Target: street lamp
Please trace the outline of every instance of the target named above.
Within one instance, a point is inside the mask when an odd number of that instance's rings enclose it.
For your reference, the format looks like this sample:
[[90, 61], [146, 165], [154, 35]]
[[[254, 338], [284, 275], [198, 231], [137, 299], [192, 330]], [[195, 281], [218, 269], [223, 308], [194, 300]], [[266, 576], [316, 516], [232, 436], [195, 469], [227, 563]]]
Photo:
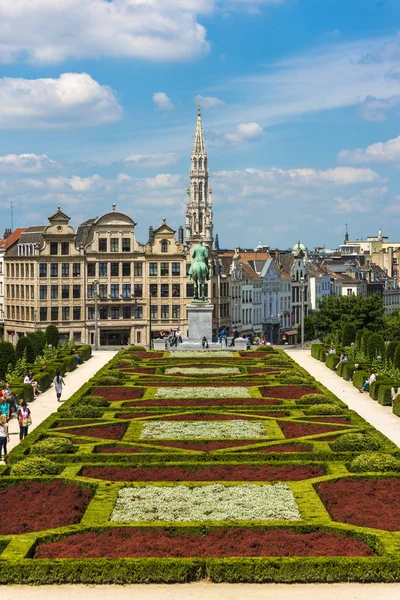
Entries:
[[301, 301], [301, 347], [303, 351], [304, 349], [304, 298], [304, 293], [305, 291], [304, 286], [305, 280], [304, 282], [304, 277], [301, 277], [300, 281], [301, 285], [300, 287]]
[[95, 349], [97, 352], [98, 348], [98, 285], [99, 281], [96, 279], [92, 281], [95, 287], [94, 291], [95, 307], [95, 323], [94, 342]]

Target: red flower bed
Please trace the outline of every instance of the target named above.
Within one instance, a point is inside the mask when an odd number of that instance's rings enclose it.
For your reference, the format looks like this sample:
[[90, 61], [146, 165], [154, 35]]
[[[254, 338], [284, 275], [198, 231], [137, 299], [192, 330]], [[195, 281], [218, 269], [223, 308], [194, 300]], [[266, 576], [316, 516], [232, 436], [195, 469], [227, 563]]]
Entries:
[[312, 387], [302, 386], [289, 385], [287, 386], [265, 386], [259, 388], [261, 393], [263, 397], [281, 398], [288, 399], [299, 399], [303, 396], [307, 394], [323, 394], [318, 390]]
[[306, 444], [280, 444], [282, 445], [270, 446], [257, 449], [257, 452], [264, 453], [275, 453], [290, 452], [294, 453], [299, 452], [309, 452], [313, 449], [310, 445]]
[[0, 490], [0, 501], [3, 513], [3, 518], [0, 524], [0, 535], [20, 534], [65, 526], [79, 523], [94, 493], [91, 489], [80, 487], [76, 485], [64, 483], [60, 480], [49, 482], [28, 481]]
[[317, 488], [318, 493], [333, 520], [356, 525], [392, 531], [400, 531], [400, 479], [393, 478], [371, 479], [348, 478], [337, 481], [320, 483]]
[[117, 424], [113, 425], [109, 425], [93, 427], [79, 428], [75, 428], [60, 430], [60, 432], [68, 434], [95, 438], [99, 438], [115, 440], [121, 440], [127, 430], [128, 424]]
[[142, 388], [126, 387], [96, 387], [90, 395], [97, 396], [101, 396], [105, 398], [110, 401], [126, 400], [135, 399], [139, 399], [143, 397], [144, 391]]
[[163, 529], [150, 530], [125, 527], [113, 527], [100, 532], [76, 533], [57, 541], [39, 544], [34, 555], [35, 559], [80, 558], [104, 558], [113, 559], [120, 558], [171, 557], [189, 557], [208, 558], [270, 556], [373, 556], [373, 551], [365, 543], [354, 538], [341, 536], [329, 532], [319, 531], [308, 533], [299, 533], [286, 529], [269, 529], [221, 528], [202, 533], [173, 532]]
[[81, 471], [84, 477], [115, 481], [143, 481], [147, 482], [154, 481], [182, 482], [193, 481], [297, 481], [325, 475], [325, 469], [320, 467], [300, 466], [250, 465], [243, 464], [239, 465], [216, 465], [196, 467], [179, 467], [175, 466], [146, 468], [134, 467], [86, 467]]
[[141, 449], [130, 446], [117, 445], [113, 446], [109, 445], [111, 446], [107, 446], [100, 448], [97, 449], [96, 452], [102, 454], [107, 454], [122, 453], [126, 454], [135, 453], [143, 453], [143, 449]]
[[329, 432], [333, 431], [337, 431], [337, 428], [327, 425], [319, 425], [298, 423], [289, 421], [280, 421], [279, 426], [284, 434], [286, 438], [293, 438], [320, 434]]
[[123, 404], [123, 407], [142, 406], [151, 406], [162, 407], [162, 408], [174, 406], [182, 407], [199, 406], [204, 407], [209, 406], [213, 407], [220, 406], [266, 406], [279, 405], [283, 402], [273, 399], [269, 400], [261, 398], [233, 398], [205, 399], [175, 399], [160, 400], [154, 399], [145, 400], [138, 402], [127, 402]]
[[244, 440], [242, 441], [221, 441], [199, 442], [172, 441], [168, 442], [160, 441], [162, 442], [156, 441], [153, 444], [159, 446], [176, 448], [188, 450], [194, 450], [204, 452], [210, 452], [215, 450], [260, 444], [260, 440], [254, 441]]

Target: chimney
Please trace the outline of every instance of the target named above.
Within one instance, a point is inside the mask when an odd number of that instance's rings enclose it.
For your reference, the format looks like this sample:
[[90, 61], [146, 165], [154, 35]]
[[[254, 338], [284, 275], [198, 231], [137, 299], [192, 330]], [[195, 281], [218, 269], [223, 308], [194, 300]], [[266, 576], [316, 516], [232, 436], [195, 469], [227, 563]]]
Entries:
[[275, 261], [279, 266], [279, 262], [280, 256], [279, 250], [277, 247], [275, 250]]
[[178, 231], [178, 242], [181, 244], [185, 243], [184, 242], [184, 234], [183, 227], [181, 226], [179, 226]]
[[11, 236], [12, 232], [10, 228], [6, 228], [4, 232], [3, 239], [5, 240]]
[[154, 239], [154, 233], [153, 226], [149, 226], [149, 242], [152, 243]]

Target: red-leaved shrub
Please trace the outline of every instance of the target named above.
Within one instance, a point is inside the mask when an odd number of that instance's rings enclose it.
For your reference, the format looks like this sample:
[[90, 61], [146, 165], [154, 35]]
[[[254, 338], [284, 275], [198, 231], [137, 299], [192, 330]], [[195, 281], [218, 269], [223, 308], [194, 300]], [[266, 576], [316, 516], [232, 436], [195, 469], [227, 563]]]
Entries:
[[96, 387], [90, 395], [97, 396], [101, 396], [105, 398], [110, 401], [118, 401], [134, 399], [139, 399], [143, 397], [144, 392], [144, 388], [124, 387]]
[[263, 397], [267, 397], [289, 399], [300, 399], [303, 395], [310, 394], [321, 394], [323, 393], [311, 387], [303, 386], [287, 385], [289, 386], [265, 386], [259, 388], [261, 393]]
[[286, 438], [293, 438], [314, 435], [325, 433], [333, 431], [339, 431], [336, 427], [328, 425], [323, 425], [299, 423], [291, 421], [280, 421], [279, 426], [283, 432]]
[[79, 428], [73, 428], [69, 429], [59, 430], [60, 432], [75, 435], [96, 438], [108, 439], [117, 440], [121, 440], [127, 430], [128, 424], [122, 423], [118, 423], [120, 424], [91, 427]]

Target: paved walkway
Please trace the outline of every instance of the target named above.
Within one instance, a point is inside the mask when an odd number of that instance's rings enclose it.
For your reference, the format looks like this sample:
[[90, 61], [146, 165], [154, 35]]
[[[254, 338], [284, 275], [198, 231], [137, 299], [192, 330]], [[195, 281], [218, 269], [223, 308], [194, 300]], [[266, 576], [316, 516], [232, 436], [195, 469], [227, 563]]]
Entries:
[[333, 371], [327, 368], [325, 364], [311, 357], [311, 350], [300, 350], [288, 349], [286, 351], [288, 355], [320, 382], [330, 390], [353, 410], [366, 420], [398, 446], [400, 447], [400, 418], [394, 415], [391, 407], [381, 405], [376, 401], [372, 400], [367, 393], [361, 393], [355, 388], [351, 382], [347, 382]]
[[[110, 351], [95, 351], [90, 359], [78, 367], [75, 371], [68, 373], [64, 376], [65, 385], [63, 389], [62, 398], [63, 402], [68, 399], [101, 368], [114, 357], [117, 351]], [[53, 385], [51, 388], [42, 394], [33, 402], [29, 404], [32, 415], [32, 424], [29, 430], [31, 431], [48, 417], [52, 413], [56, 411], [61, 405], [57, 400]], [[14, 418], [9, 421], [10, 441], [6, 450], [11, 451], [19, 442], [19, 427], [17, 419]]]

